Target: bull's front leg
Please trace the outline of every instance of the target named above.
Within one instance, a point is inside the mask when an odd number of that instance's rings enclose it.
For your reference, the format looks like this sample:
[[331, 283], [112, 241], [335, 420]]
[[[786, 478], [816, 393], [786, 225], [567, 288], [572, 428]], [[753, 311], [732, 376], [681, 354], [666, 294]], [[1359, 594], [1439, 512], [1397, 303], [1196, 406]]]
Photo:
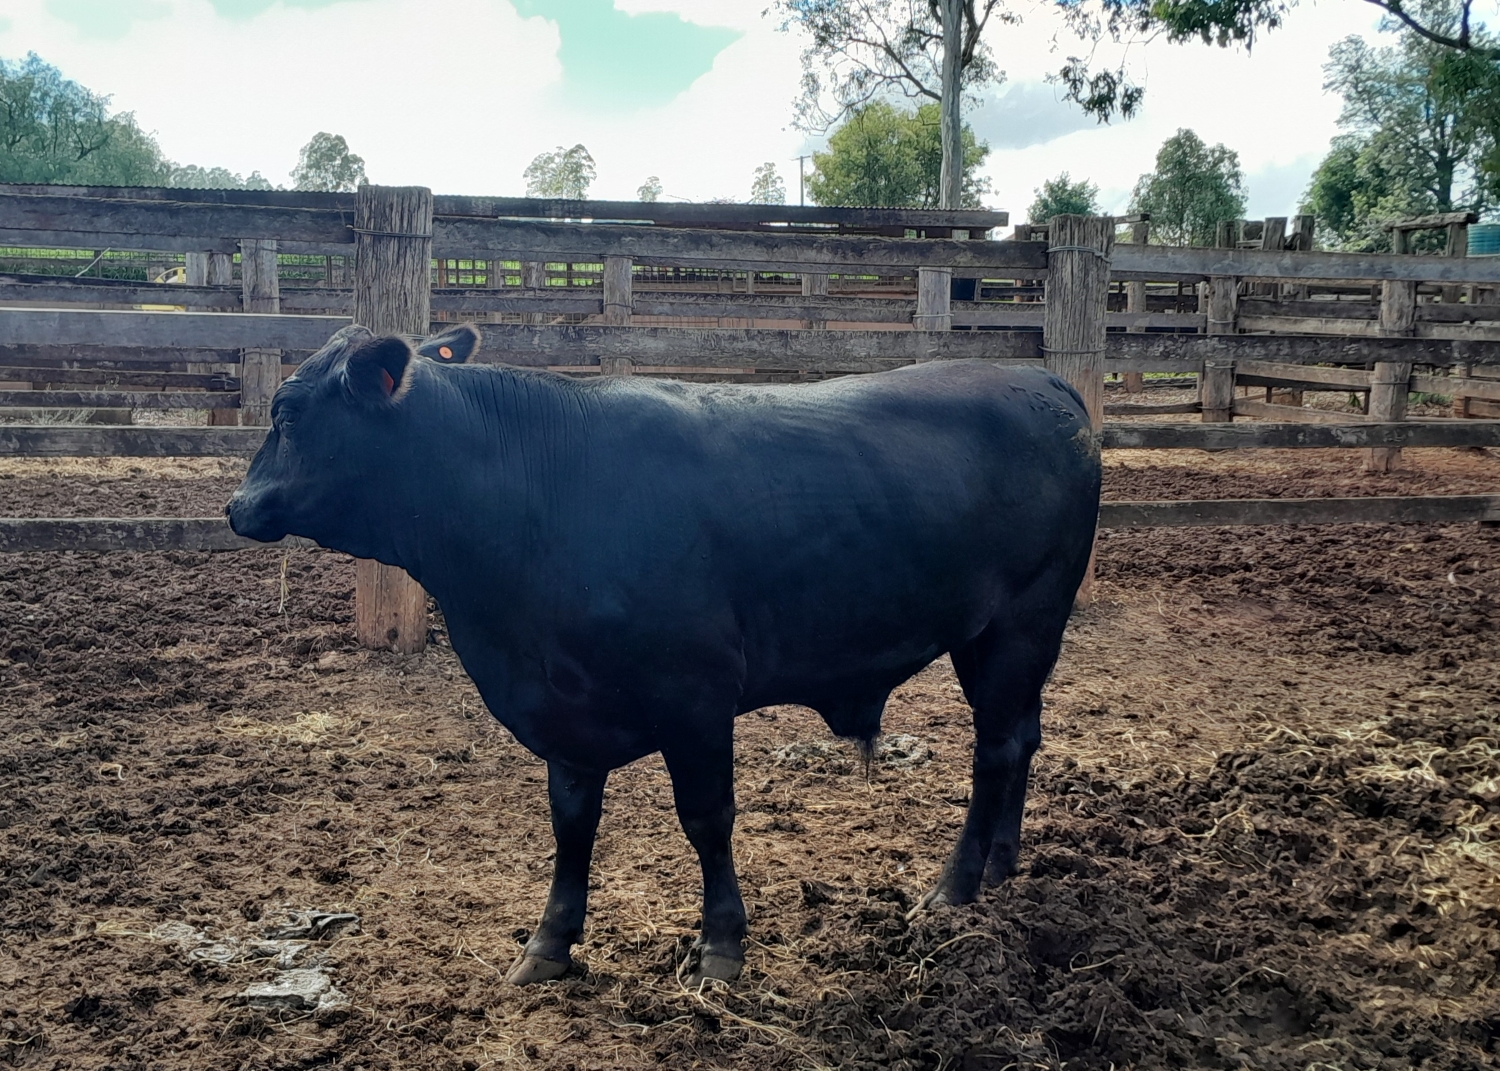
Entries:
[[548, 785], [552, 824], [556, 845], [553, 879], [543, 917], [520, 958], [505, 978], [511, 984], [522, 985], [556, 979], [571, 967], [570, 947], [580, 939], [586, 914], [589, 871], [607, 775], [579, 769], [556, 762], [548, 762]]
[[733, 718], [724, 718], [723, 723], [680, 735], [673, 746], [662, 750], [672, 780], [676, 807], [682, 827], [699, 857], [703, 881], [702, 931], [679, 975], [689, 988], [697, 988], [706, 977], [732, 982], [741, 973], [744, 958], [743, 943], [746, 932], [746, 918], [733, 861], [731, 843], [735, 814], [733, 771]]

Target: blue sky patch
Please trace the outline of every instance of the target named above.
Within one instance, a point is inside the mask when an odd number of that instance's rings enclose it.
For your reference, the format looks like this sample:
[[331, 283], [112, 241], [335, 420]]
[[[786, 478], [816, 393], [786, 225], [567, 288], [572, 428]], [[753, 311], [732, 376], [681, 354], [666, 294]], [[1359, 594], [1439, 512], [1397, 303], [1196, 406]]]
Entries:
[[561, 39], [559, 58], [563, 66], [565, 89], [574, 101], [598, 109], [635, 109], [668, 103], [710, 70], [717, 55], [743, 35], [737, 30], [693, 24], [672, 13], [652, 12], [632, 15], [615, 9], [613, 0], [513, 0], [522, 17], [539, 16], [558, 24]]
[[124, 37], [134, 22], [161, 18], [170, 13], [171, 6], [161, 0], [48, 0], [47, 10], [53, 16], [76, 27], [84, 38], [115, 40]]
[[[208, 0], [219, 16], [235, 20], [247, 20], [256, 17], [276, 4], [278, 0]], [[348, 0], [279, 0], [287, 8], [314, 10], [328, 7]]]

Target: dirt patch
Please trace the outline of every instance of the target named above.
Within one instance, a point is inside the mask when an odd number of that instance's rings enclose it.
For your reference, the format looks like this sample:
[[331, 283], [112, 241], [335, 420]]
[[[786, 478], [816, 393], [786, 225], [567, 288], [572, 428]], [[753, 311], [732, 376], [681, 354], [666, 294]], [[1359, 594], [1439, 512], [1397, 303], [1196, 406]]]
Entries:
[[[655, 757], [610, 778], [580, 970], [558, 983], [519, 992], [499, 980], [542, 909], [551, 851], [542, 766], [489, 718], [437, 629], [430, 653], [410, 660], [358, 651], [351, 636], [352, 566], [325, 552], [0, 557], [0, 1067], [480, 1068], [507, 1062], [556, 1069], [666, 1066], [988, 1068], [1484, 1068], [1496, 1063], [1500, 921], [1500, 533], [1468, 526], [1111, 531], [1100, 541], [1100, 603], [1076, 620], [1051, 688], [1018, 878], [971, 906], [904, 920], [955, 838], [967, 798], [970, 720], [946, 662], [896, 692], [884, 726], [925, 761], [861, 763], [806, 711], [780, 707], [745, 716], [739, 728], [737, 857], [752, 927], [746, 979], [732, 990], [685, 994], [672, 975], [698, 921], [697, 871]], [[236, 481], [233, 471], [115, 473], [81, 466], [60, 477], [37, 471], [0, 479], [0, 513], [213, 512]], [[308, 1013], [249, 1006], [236, 996], [273, 976], [270, 964], [193, 955], [204, 943], [258, 940], [298, 911], [356, 912], [362, 928], [307, 950], [347, 1003]], [[1115, 497], [1189, 497], [1208, 485], [1317, 495], [1352, 459], [1196, 457], [1191, 467], [1120, 453], [1107, 478]], [[1419, 486], [1495, 490], [1487, 459], [1434, 453]]]

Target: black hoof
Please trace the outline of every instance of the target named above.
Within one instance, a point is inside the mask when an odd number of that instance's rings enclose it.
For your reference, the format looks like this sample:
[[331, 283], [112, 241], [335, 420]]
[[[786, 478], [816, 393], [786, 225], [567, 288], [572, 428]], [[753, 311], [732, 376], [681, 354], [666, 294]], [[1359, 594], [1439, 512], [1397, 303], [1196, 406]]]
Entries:
[[571, 958], [560, 961], [526, 954], [514, 964], [506, 976], [505, 981], [513, 985], [522, 986], [554, 980], [562, 976], [572, 965]]
[[689, 990], [697, 990], [709, 979], [731, 983], [740, 977], [743, 967], [743, 956], [735, 956], [706, 951], [695, 945], [678, 971], [679, 981]]

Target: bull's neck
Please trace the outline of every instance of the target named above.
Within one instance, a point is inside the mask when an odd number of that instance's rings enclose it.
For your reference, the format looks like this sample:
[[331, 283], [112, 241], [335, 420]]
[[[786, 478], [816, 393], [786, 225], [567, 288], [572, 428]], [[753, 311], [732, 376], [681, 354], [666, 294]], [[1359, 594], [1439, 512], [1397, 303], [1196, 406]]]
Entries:
[[449, 595], [461, 595], [465, 577], [524, 569], [531, 549], [549, 536], [535, 527], [552, 512], [545, 508], [546, 493], [582, 446], [588, 422], [577, 420], [578, 393], [568, 381], [500, 368], [478, 366], [428, 370], [424, 381], [403, 402], [412, 406], [406, 436], [414, 447], [400, 465], [406, 475], [399, 508], [390, 510], [392, 547], [396, 561], [443, 601], [443, 588], [456, 588]]

